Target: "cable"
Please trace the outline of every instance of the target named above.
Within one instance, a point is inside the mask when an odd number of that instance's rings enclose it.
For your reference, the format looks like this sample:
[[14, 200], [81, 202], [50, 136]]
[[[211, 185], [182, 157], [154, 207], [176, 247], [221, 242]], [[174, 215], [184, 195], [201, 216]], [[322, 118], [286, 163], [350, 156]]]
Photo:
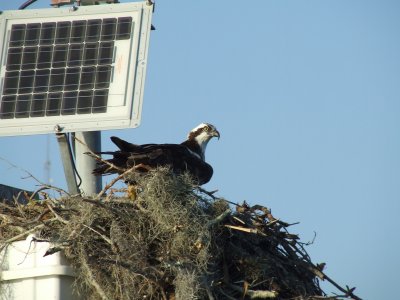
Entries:
[[27, 7], [37, 1], [38, 0], [29, 0], [27, 1], [21, 5], [18, 9], [21, 10], [25, 9]]
[[[82, 182], [82, 180], [80, 176], [76, 167], [75, 160], [76, 159], [75, 154], [75, 150], [74, 152], [74, 159], [72, 161], [72, 165], [75, 173], [79, 180], [79, 183], [77, 184], [78, 188], [81, 186]], [[67, 133], [67, 140], [68, 146], [70, 150], [71, 154], [72, 153], [71, 138], [69, 133]]]

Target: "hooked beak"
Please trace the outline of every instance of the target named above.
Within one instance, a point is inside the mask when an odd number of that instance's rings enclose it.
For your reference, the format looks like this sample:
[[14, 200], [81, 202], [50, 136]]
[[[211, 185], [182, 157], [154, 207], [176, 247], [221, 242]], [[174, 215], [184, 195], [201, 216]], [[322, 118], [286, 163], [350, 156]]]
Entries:
[[220, 132], [219, 134], [218, 130], [214, 130], [212, 133], [213, 138], [214, 137], [217, 137], [219, 141], [220, 137]]

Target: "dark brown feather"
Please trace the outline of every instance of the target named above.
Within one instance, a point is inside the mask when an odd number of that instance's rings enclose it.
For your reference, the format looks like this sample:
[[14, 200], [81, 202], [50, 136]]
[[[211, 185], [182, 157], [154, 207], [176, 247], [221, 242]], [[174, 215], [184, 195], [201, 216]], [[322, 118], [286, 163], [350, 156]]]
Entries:
[[163, 166], [168, 166], [176, 174], [182, 174], [185, 172], [189, 172], [199, 185], [207, 183], [211, 178], [213, 174], [213, 170], [211, 166], [204, 161], [204, 151], [209, 140], [213, 137], [220, 137], [219, 133], [213, 125], [206, 123], [202, 123], [190, 132], [187, 140], [180, 144], [145, 144], [139, 145], [130, 143], [114, 136], [110, 138], [120, 151], [110, 152], [103, 152], [99, 154], [113, 155], [108, 161], [98, 160], [97, 168], [92, 171], [97, 175], [104, 175], [116, 173], [123, 173], [124, 171], [136, 166], [136, 172], [146, 172], [152, 169]]
[[[162, 166], [169, 166], [175, 174], [182, 174], [186, 171], [190, 173], [197, 183], [201, 185], [207, 183], [211, 178], [213, 174], [213, 170], [211, 166], [205, 162], [196, 154], [186, 146], [182, 144], [150, 144], [138, 145], [132, 144], [117, 138], [112, 141], [122, 150], [114, 152], [106, 152], [101, 154], [112, 154], [113, 158], [107, 161], [123, 170], [139, 165], [145, 165], [152, 169]], [[92, 172], [96, 175], [104, 175], [122, 172], [112, 168], [107, 164], [103, 162], [99, 162], [97, 168]], [[146, 171], [140, 168], [138, 171]]]

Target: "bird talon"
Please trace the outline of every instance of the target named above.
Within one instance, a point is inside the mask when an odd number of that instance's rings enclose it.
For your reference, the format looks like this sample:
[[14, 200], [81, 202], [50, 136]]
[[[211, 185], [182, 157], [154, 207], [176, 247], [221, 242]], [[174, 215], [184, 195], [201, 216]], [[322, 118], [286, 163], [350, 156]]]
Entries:
[[128, 185], [127, 190], [127, 196], [130, 200], [135, 201], [137, 198], [137, 189], [136, 185]]

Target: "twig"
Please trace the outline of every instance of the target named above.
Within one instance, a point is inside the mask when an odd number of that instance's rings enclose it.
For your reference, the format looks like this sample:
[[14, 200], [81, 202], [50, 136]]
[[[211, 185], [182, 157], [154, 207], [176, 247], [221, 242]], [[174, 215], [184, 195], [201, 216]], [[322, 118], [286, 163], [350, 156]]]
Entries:
[[120, 215], [121, 211], [114, 207], [107, 205], [103, 204], [105, 203], [97, 200], [82, 198], [82, 201], [85, 202], [98, 206], [104, 209], [109, 210], [115, 214], [118, 215]]
[[217, 224], [223, 221], [231, 212], [231, 211], [229, 208], [227, 209], [221, 214], [212, 220], [211, 220], [207, 223], [207, 227], [209, 228], [216, 224]]
[[101, 237], [109, 244], [112, 246], [113, 246], [113, 244], [111, 240], [104, 235], [99, 232], [91, 227], [86, 225], [87, 224], [83, 224], [81, 225], [96, 233]]
[[72, 195], [63, 189], [50, 185], [46, 184], [42, 184], [42, 186], [40, 188], [33, 192], [29, 199], [31, 201], [33, 201], [35, 196], [40, 192], [44, 190], [52, 190], [56, 191], [60, 193], [62, 193], [68, 196], [70, 196]]
[[[355, 288], [351, 288], [347, 287], [347, 290], [343, 288], [329, 277], [322, 271], [318, 271], [324, 276], [324, 280], [328, 281], [330, 283], [347, 296], [345, 297], [352, 297], [353, 299], [354, 300], [362, 300], [362, 299], [355, 295], [354, 296], [353, 290], [354, 292]], [[313, 265], [314, 268], [317, 269], [317, 267]]]
[[226, 227], [237, 230], [249, 233], [259, 234], [265, 236], [267, 235], [264, 233], [259, 231], [258, 229], [254, 228], [247, 228], [239, 226], [227, 225], [223, 225]]
[[215, 300], [215, 299], [212, 292], [210, 288], [210, 286], [206, 278], [207, 277], [203, 277], [202, 280], [202, 285], [205, 289], [209, 300]]
[[232, 300], [238, 300], [236, 298], [232, 297], [226, 293], [221, 289], [218, 291], [223, 294], [227, 299]]
[[137, 202], [135, 203], [137, 208], [144, 213], [148, 213], [148, 210], [141, 205], [139, 201], [135, 201]]
[[223, 198], [221, 198], [214, 196], [214, 193], [218, 191], [212, 191], [210, 192], [199, 186], [196, 188], [201, 192], [207, 195], [213, 199], [214, 200], [221, 200], [226, 202], [232, 205], [236, 206], [240, 206], [239, 204], [235, 203]]
[[111, 167], [111, 168], [119, 171], [120, 172], [125, 171], [121, 168], [120, 168], [106, 160], [104, 160], [101, 156], [94, 152], [88, 147], [86, 143], [85, 143], [75, 136], [73, 138], [81, 144], [81, 145], [86, 146], [86, 147], [88, 151], [84, 153], [84, 154], [88, 155], [96, 160], [106, 164]]
[[4, 246], [5, 246], [10, 243], [18, 240], [29, 234], [34, 232], [44, 227], [49, 223], [53, 221], [57, 220], [57, 218], [51, 218], [53, 219], [45, 220], [43, 223], [36, 226], [26, 231], [11, 238], [1, 243], [3, 244], [0, 249], [0, 250], [4, 248]]
[[244, 225], [247, 224], [239, 218], [235, 216], [233, 216], [233, 220], [234, 219], [240, 223]]
[[95, 279], [90, 267], [89, 266], [85, 258], [82, 258], [81, 260], [81, 264], [86, 273], [87, 279], [97, 292], [101, 299], [106, 300], [108, 300], [108, 298], [103, 290], [100, 286]]
[[25, 179], [31, 177], [33, 180], [40, 184], [41, 187], [31, 195], [30, 199], [34, 199], [33, 198], [36, 194], [42, 190], [46, 189], [50, 189], [65, 193], [66, 195], [70, 195], [69, 193], [62, 189], [45, 183], [41, 181], [31, 173], [25, 169], [24, 169], [20, 167], [1, 157], [0, 158], [0, 159], [12, 167], [26, 173], [29, 176], [22, 179]]
[[[338, 300], [340, 299], [336, 296], [313, 296], [312, 295], [311, 300], [319, 300], [317, 299], [326, 300]], [[300, 298], [299, 300], [301, 300]]]
[[46, 203], [46, 204], [48, 208], [61, 223], [65, 224], [69, 224], [69, 222], [64, 219], [59, 215], [55, 212], [54, 208], [48, 203]]
[[41, 239], [37, 238], [34, 236], [32, 236], [32, 241], [35, 242], [43, 242], [50, 243], [50, 240], [46, 239]]
[[118, 181], [124, 177], [125, 175], [134, 170], [136, 166], [134, 166], [132, 167], [121, 174], [115, 178], [108, 184], [104, 187], [102, 191], [96, 196], [96, 199], [100, 199], [106, 192], [109, 189]]
[[229, 284], [229, 287], [239, 292], [243, 293], [243, 292], [250, 297], [250, 299], [260, 298], [264, 299], [275, 298], [278, 296], [278, 292], [274, 291], [264, 290], [254, 290], [248, 289], [245, 291], [242, 288], [232, 284]]
[[161, 294], [161, 296], [163, 300], [167, 300], [168, 298], [166, 294], [162, 285], [158, 282], [157, 277], [157, 276], [151, 273], [145, 271], [148, 271], [145, 269], [149, 269], [157, 273], [158, 271], [157, 269], [153, 267], [149, 267], [140, 271], [133, 269], [131, 265], [127, 263], [120, 261], [105, 259], [101, 258], [100, 261], [105, 262], [111, 263], [122, 267], [127, 269], [134, 274], [134, 275], [139, 276], [155, 285], [159, 290]]

